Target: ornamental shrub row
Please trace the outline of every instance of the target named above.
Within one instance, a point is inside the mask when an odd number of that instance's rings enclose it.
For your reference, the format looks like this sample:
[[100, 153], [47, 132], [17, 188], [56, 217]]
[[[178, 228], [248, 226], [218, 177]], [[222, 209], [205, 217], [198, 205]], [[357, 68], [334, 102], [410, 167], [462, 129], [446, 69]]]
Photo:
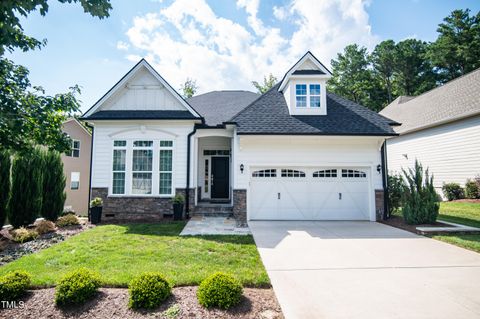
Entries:
[[[82, 267], [78, 269], [68, 273], [60, 279], [55, 291], [55, 304], [58, 306], [66, 306], [70, 305], [81, 304], [94, 297], [98, 290], [101, 284], [100, 274]], [[217, 272], [202, 281], [197, 291], [197, 297], [200, 304], [206, 308], [215, 307], [226, 309], [230, 308], [236, 305], [240, 302], [243, 290], [241, 283], [231, 275], [219, 272]], [[149, 309], [156, 308], [171, 295], [172, 285], [163, 275], [157, 272], [146, 272], [135, 278], [129, 283], [129, 300], [128, 307], [135, 309]], [[28, 273], [21, 271], [14, 271], [0, 277], [0, 300], [14, 301], [23, 296], [31, 282], [31, 277]]]

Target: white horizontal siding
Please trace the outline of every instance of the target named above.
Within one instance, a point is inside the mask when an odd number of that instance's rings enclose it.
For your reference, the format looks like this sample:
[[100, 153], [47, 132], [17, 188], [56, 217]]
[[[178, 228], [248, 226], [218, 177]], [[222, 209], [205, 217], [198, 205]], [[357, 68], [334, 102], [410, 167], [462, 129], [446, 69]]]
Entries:
[[444, 125], [408, 134], [388, 140], [387, 146], [388, 162], [389, 171], [398, 172], [403, 168], [413, 167], [415, 159], [417, 159], [434, 174], [434, 186], [440, 189], [443, 183], [455, 182], [463, 185], [468, 178], [473, 178], [480, 173], [480, 116], [475, 117]]
[[133, 123], [118, 122], [116, 123], [112, 121], [108, 123], [104, 122], [96, 122], [94, 126], [94, 137], [92, 167], [92, 187], [111, 187], [112, 158], [113, 154], [113, 140], [129, 139], [150, 140], [157, 142], [161, 139], [170, 139], [174, 141], [173, 188], [182, 188], [186, 187], [187, 136], [193, 129], [193, 123], [160, 121], [152, 122], [145, 121]]
[[[342, 166], [359, 167], [359, 166], [372, 168], [375, 172], [372, 176], [373, 185], [375, 189], [383, 189], [381, 175], [376, 172], [376, 166], [381, 164], [381, 155], [379, 149], [383, 140], [367, 137], [358, 137], [354, 138], [346, 137], [308, 137], [302, 136], [296, 137], [292, 136], [286, 137], [237, 136], [234, 148], [235, 164], [235, 180], [234, 189], [246, 189], [251, 176], [250, 167], [270, 165], [277, 166], [281, 165], [295, 167], [326, 167], [330, 166], [337, 167]], [[242, 163], [245, 167], [244, 174], [240, 173], [239, 167]]]

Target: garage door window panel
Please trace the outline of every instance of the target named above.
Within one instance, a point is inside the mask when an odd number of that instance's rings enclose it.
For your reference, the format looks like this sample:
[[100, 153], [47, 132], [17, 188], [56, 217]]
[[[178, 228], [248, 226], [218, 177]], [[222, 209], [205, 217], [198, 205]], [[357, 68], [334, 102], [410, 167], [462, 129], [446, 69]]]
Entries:
[[342, 177], [345, 178], [366, 178], [366, 173], [361, 171], [349, 169], [342, 169]]
[[336, 178], [337, 176], [337, 170], [335, 169], [329, 169], [325, 170], [316, 171], [313, 173], [313, 177], [316, 178]]
[[252, 177], [275, 177], [277, 176], [276, 169], [267, 169], [263, 170], [259, 170], [255, 171], [252, 173]]
[[289, 169], [282, 169], [281, 172], [281, 177], [287, 177], [298, 178], [302, 178], [306, 177], [306, 176], [305, 172], [297, 170]]

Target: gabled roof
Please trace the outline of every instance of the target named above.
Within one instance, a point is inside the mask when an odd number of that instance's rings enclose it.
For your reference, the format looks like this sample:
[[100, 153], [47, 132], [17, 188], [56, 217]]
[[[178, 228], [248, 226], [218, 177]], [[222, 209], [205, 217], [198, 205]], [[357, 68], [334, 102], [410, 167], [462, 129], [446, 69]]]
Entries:
[[408, 97], [400, 97], [391, 103], [379, 113], [402, 124], [394, 129], [398, 133], [403, 134], [431, 127], [480, 114], [480, 69], [478, 69], [414, 98]]
[[397, 135], [390, 126], [396, 123], [360, 105], [331, 93], [327, 93], [327, 115], [300, 115], [294, 116], [290, 115], [284, 96], [279, 90], [280, 82], [230, 120], [237, 124], [237, 133], [245, 135], [312, 135], [389, 136]]
[[[333, 74], [308, 50], [290, 69], [286, 72], [280, 83], [278, 90], [281, 91], [283, 90], [289, 79], [292, 75], [296, 76], [297, 75], [317, 75], [329, 77]], [[299, 70], [297, 69], [308, 60], [315, 65], [317, 69], [305, 70]]]
[[132, 119], [141, 120], [180, 120], [197, 119], [193, 114], [186, 110], [185, 111], [179, 110], [110, 110], [106, 111], [99, 111], [94, 113], [86, 119], [93, 120], [134, 120]]
[[174, 90], [166, 80], [143, 58], [131, 69], [101, 98], [88, 110], [83, 114], [82, 119], [89, 119], [99, 108], [102, 104], [118, 90], [122, 88], [128, 81], [139, 70], [143, 67], [147, 69], [175, 98], [196, 118], [202, 118], [182, 97], [179, 93]]
[[229, 121], [234, 115], [238, 113], [261, 95], [248, 91], [236, 90], [231, 91], [214, 91], [191, 97], [186, 101], [195, 108], [205, 120], [205, 123], [210, 126], [214, 126], [221, 125], [225, 122]]
[[75, 122], [76, 124], [77, 125], [81, 127], [89, 136], [91, 136], [91, 132], [81, 123], [74, 117], [71, 117], [69, 118], [65, 121], [62, 123], [65, 124], [69, 122]]

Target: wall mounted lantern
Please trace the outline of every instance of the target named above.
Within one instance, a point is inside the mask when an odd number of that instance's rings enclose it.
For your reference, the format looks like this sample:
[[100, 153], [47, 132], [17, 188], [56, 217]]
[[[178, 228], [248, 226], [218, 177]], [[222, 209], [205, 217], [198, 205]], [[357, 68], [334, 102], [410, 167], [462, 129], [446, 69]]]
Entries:
[[240, 170], [243, 175], [244, 168], [244, 166], [242, 163], [240, 166]]

